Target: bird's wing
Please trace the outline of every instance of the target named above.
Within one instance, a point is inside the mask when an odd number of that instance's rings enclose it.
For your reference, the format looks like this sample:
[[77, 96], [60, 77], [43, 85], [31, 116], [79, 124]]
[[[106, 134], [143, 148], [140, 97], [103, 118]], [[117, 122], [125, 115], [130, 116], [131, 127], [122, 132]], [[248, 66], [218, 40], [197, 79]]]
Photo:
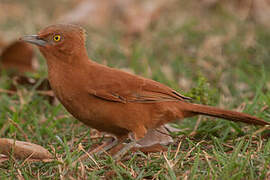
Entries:
[[88, 89], [88, 93], [94, 96], [104, 100], [123, 103], [131, 102], [144, 103], [160, 102], [169, 101], [181, 101], [190, 100], [191, 98], [184, 96], [172, 89], [158, 82], [128, 73], [111, 68], [103, 67], [102, 71], [101, 76], [93, 78], [96, 82], [92, 82]]

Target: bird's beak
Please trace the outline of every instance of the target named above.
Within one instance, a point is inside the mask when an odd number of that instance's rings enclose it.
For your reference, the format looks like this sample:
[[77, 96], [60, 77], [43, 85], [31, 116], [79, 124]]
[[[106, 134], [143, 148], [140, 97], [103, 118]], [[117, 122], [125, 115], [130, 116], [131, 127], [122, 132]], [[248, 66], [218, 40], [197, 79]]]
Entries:
[[27, 36], [22, 36], [24, 37], [20, 38], [20, 40], [33, 44], [40, 46], [44, 46], [48, 43], [46, 41], [42, 39], [37, 35], [25, 35]]

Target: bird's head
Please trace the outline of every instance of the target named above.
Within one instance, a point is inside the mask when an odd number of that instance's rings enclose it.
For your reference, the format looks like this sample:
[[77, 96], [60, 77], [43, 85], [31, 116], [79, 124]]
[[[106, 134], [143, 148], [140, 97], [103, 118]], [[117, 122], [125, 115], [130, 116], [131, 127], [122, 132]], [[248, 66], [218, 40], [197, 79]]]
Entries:
[[85, 41], [86, 37], [84, 29], [77, 25], [67, 24], [59, 24], [55, 25], [52, 25], [47, 27], [43, 29], [36, 35], [28, 35], [21, 38], [23, 41], [37, 45], [42, 53], [47, 59], [50, 58], [65, 59], [74, 55], [79, 56], [83, 53], [85, 54], [86, 53], [85, 46]]

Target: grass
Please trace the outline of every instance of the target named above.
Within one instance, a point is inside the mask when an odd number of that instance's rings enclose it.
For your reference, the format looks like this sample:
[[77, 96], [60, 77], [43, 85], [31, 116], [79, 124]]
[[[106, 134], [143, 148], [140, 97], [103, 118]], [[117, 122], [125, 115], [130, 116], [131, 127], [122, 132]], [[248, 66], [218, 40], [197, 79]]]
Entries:
[[[52, 105], [32, 87], [20, 85], [18, 93], [11, 96], [4, 93], [0, 93], [0, 136], [24, 141], [29, 140], [46, 148], [57, 158], [52, 162], [39, 162], [31, 163], [11, 158], [7, 161], [0, 164], [0, 179], [14, 179], [18, 178], [31, 179], [92, 179], [214, 179], [270, 179], [270, 151], [269, 130], [240, 123], [229, 122], [224, 120], [205, 117], [201, 118], [199, 126], [191, 136], [199, 117], [184, 120], [173, 125], [182, 130], [177, 133], [173, 133], [174, 143], [168, 147], [168, 152], [145, 154], [140, 152], [130, 154], [120, 162], [116, 162], [109, 156], [100, 156], [94, 157], [95, 161], [89, 160], [74, 167], [70, 165], [83, 153], [80, 148], [80, 144], [86, 150], [103, 138], [93, 139], [93, 137], [100, 134], [82, 124], [70, 116], [60, 104]], [[270, 34], [268, 30], [253, 22], [241, 21], [220, 7], [206, 11], [191, 12], [189, 8], [192, 3], [176, 2], [168, 12], [138, 37], [126, 37], [124, 28], [112, 26], [110, 31], [104, 30], [98, 31], [88, 28], [87, 48], [92, 59], [110, 66], [127, 70], [163, 83], [192, 98], [197, 102], [232, 109], [241, 109], [245, 112], [270, 121], [270, 82], [269, 44]], [[6, 21], [0, 25], [0, 32], [8, 34], [14, 38], [25, 33], [34, 33], [41, 26], [47, 26], [34, 18], [32, 24], [28, 19], [26, 24], [21, 23], [19, 16], [10, 21]], [[27, 76], [45, 78], [47, 74], [43, 56], [37, 55], [41, 66], [38, 72]], [[0, 78], [0, 88], [5, 89], [10, 88], [11, 80], [4, 71]], [[41, 5], [33, 2], [23, 5], [27, 7]], [[34, 11], [27, 16], [48, 11], [46, 7], [40, 12]], [[51, 22], [54, 17], [48, 16], [45, 22]], [[16, 123], [22, 130], [11, 123], [8, 119]]]

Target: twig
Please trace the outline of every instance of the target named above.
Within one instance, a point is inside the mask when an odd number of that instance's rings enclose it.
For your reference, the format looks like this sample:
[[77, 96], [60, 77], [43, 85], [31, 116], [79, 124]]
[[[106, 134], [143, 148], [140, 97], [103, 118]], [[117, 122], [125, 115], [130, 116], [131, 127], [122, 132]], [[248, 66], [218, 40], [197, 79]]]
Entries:
[[11, 95], [18, 93], [15, 91], [13, 91], [0, 88], [0, 93], [2, 93], [13, 94]]
[[178, 154], [179, 153], [182, 142], [181, 140], [178, 144], [177, 150], [175, 154], [174, 159], [175, 159]]
[[0, 130], [0, 137], [2, 137], [2, 136], [8, 127], [10, 125], [7, 123], [5, 123]]
[[213, 174], [216, 175], [214, 170], [210, 162], [208, 157], [210, 156], [203, 150], [204, 155], [207, 162]]
[[266, 130], [266, 129], [270, 129], [270, 126], [268, 125], [265, 126], [259, 129], [253, 133], [252, 132], [252, 136], [254, 136]]
[[35, 152], [34, 152], [30, 154], [23, 162], [20, 166], [21, 168], [25, 163], [26, 162], [33, 156]]
[[196, 135], [196, 132], [201, 121], [202, 120], [202, 116], [199, 116], [198, 121], [197, 119], [196, 124], [193, 130], [189, 135], [190, 136], [192, 136]]
[[[100, 170], [100, 167], [93, 157], [86, 151], [84, 149], [81, 144], [80, 142], [79, 147], [78, 149], [83, 151], [83, 152], [86, 154], [82, 156], [71, 164], [74, 165], [79, 161], [81, 162], [81, 161], [85, 159], [86, 156], [88, 156], [96, 165]], [[85, 158], [82, 158], [83, 157]]]
[[42, 91], [38, 91], [40, 90], [36, 91], [37, 94], [44, 95], [52, 97], [56, 97], [55, 96], [52, 90], [44, 91], [46, 90]]

